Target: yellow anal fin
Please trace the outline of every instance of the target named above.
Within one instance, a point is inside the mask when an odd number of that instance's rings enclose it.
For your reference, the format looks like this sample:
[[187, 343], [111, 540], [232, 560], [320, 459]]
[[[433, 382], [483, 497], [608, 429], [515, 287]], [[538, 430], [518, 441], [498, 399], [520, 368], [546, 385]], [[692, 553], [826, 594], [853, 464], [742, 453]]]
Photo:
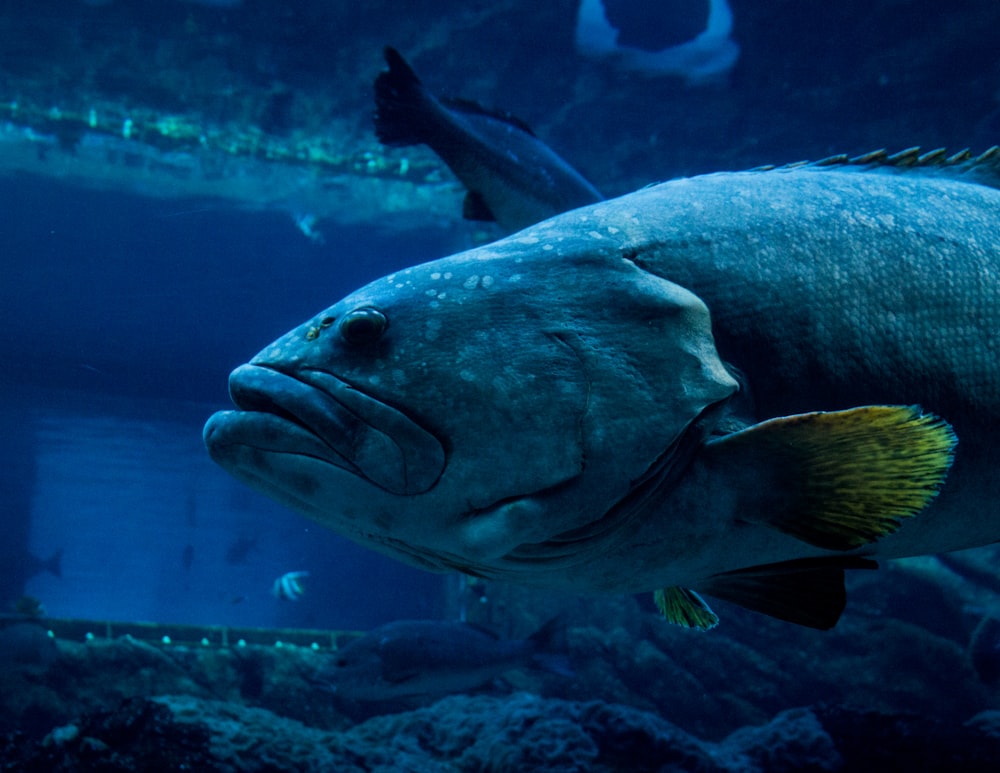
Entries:
[[818, 412], [771, 419], [710, 442], [706, 450], [727, 465], [746, 470], [746, 480], [758, 499], [768, 503], [750, 517], [815, 546], [831, 550], [848, 550], [868, 544], [896, 530], [903, 520], [917, 514], [929, 504], [941, 486], [952, 462], [956, 438], [951, 426], [938, 416], [923, 413], [917, 406], [869, 406], [834, 412]]
[[703, 592], [753, 611], [803, 626], [823, 630], [830, 629], [836, 624], [846, 604], [844, 573], [845, 569], [873, 569], [878, 567], [874, 561], [851, 557], [834, 557], [830, 558], [803, 559], [743, 569], [716, 575], [699, 585]]
[[696, 592], [677, 586], [654, 591], [654, 602], [661, 613], [668, 622], [688, 628], [692, 628], [703, 631], [712, 629], [718, 624], [719, 618]]

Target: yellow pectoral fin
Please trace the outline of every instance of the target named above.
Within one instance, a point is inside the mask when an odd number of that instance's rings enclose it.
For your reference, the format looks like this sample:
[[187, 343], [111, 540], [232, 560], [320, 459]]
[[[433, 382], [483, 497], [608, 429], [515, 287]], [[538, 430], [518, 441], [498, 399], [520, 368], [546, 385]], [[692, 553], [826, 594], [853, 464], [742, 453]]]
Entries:
[[772, 490], [760, 491], [759, 498], [768, 504], [749, 516], [819, 548], [844, 551], [866, 545], [898, 529], [902, 520], [916, 515], [930, 503], [941, 486], [952, 463], [956, 437], [948, 422], [932, 414], [923, 414], [917, 406], [866, 406], [838, 412], [819, 412], [772, 419], [707, 443], [706, 453], [731, 469], [747, 470], [747, 479], [767, 480]]

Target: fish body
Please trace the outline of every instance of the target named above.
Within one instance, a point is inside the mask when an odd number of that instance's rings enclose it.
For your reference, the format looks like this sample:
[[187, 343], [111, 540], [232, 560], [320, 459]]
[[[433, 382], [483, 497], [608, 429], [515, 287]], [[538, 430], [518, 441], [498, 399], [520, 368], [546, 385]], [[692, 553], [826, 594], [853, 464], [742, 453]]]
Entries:
[[395, 49], [385, 48], [385, 57], [390, 68], [377, 77], [375, 128], [380, 141], [391, 146], [426, 144], [441, 158], [468, 190], [464, 208], [465, 217], [475, 220], [494, 220], [507, 231], [515, 231], [567, 210], [602, 200], [600, 193], [574, 169], [535, 136], [528, 126], [509, 115], [486, 110], [466, 100], [439, 101], [425, 88], [406, 61]]
[[[213, 459], [248, 484], [352, 539], [420, 567], [582, 592], [662, 592], [658, 599], [670, 618], [708, 628], [696, 591], [710, 593], [774, 615], [817, 627], [831, 626], [843, 607], [843, 569], [867, 567], [889, 534], [928, 505], [949, 466], [953, 439], [945, 423], [912, 407], [865, 407], [867, 403], [913, 401], [936, 407], [930, 393], [899, 395], [888, 389], [842, 413], [791, 415], [780, 400], [757, 412], [716, 348], [708, 306], [673, 280], [678, 264], [667, 265], [661, 243], [674, 235], [679, 252], [712, 257], [710, 217], [692, 234], [690, 222], [699, 198], [660, 203], [678, 181], [559, 216], [493, 244], [401, 271], [359, 289], [267, 347], [230, 377], [230, 393], [239, 410], [216, 414], [205, 426], [205, 440]], [[810, 408], [825, 408], [827, 383], [814, 379], [815, 362], [849, 341], [848, 329], [818, 340], [781, 324], [781, 300], [744, 292], [741, 311], [721, 310], [722, 322], [753, 324], [757, 307], [775, 304], [773, 339], [800, 360], [780, 388]], [[750, 196], [772, 219], [757, 230], [740, 221], [737, 233], [767, 253], [813, 204], [778, 197], [770, 208], [766, 189]], [[937, 552], [941, 543], [975, 542], [1000, 535], [950, 520], [909, 546], [911, 553]], [[728, 354], [758, 396], [752, 365], [768, 340], [752, 341], [745, 350]], [[892, 199], [893, 176], [853, 174], [867, 198]], [[798, 232], [817, 252], [836, 242], [835, 233]], [[732, 190], [716, 196], [720, 219], [745, 188], [738, 178]], [[861, 313], [829, 310], [832, 325], [868, 324]], [[793, 172], [750, 173], [747, 180], [788, 179]], [[700, 185], [732, 185], [725, 176], [710, 176]], [[770, 272], [778, 279], [786, 266], [776, 254]], [[898, 203], [900, 226], [909, 233], [905, 204]], [[840, 349], [840, 356], [862, 359], [870, 352]], [[842, 234], [840, 250], [853, 251], [849, 234]], [[748, 288], [734, 280], [733, 296]], [[886, 381], [881, 369], [870, 380]]]
[[403, 620], [388, 623], [349, 643], [331, 656], [331, 661], [314, 675], [314, 681], [328, 686], [338, 697], [362, 701], [381, 701], [460, 692], [480, 687], [507, 671], [521, 667], [542, 668], [566, 675], [571, 675], [566, 649], [564, 630], [557, 621], [549, 622], [529, 638], [520, 640], [506, 640], [481, 627], [455, 621], [427, 620]]
[[48, 634], [45, 625], [27, 620], [9, 619], [0, 624], [0, 672], [15, 670], [23, 666], [49, 666], [59, 657], [58, 647], [53, 637]]
[[228, 564], [235, 565], [240, 565], [246, 563], [251, 552], [257, 549], [259, 537], [256, 535], [252, 537], [245, 535], [239, 535], [227, 548], [225, 555], [225, 560]]
[[964, 152], [948, 160], [939, 150], [922, 156], [914, 149], [890, 157], [883, 153], [768, 170], [715, 174], [664, 183], [543, 225], [536, 234], [543, 243], [565, 229], [591, 229], [604, 250], [608, 241], [648, 271], [690, 289], [711, 308], [714, 337], [722, 358], [743, 373], [758, 418], [871, 403], [914, 403], [949, 420], [959, 440], [955, 461], [942, 494], [929, 510], [897, 533], [878, 542], [874, 552], [884, 557], [937, 553], [1000, 541], [1000, 515], [995, 504], [1000, 496], [1000, 361], [996, 331], [1000, 322], [1000, 152], [995, 148], [974, 159]]
[[281, 600], [296, 601], [300, 600], [305, 593], [305, 581], [309, 576], [309, 572], [305, 571], [292, 571], [286, 573], [275, 579], [272, 585], [272, 595], [276, 598]]

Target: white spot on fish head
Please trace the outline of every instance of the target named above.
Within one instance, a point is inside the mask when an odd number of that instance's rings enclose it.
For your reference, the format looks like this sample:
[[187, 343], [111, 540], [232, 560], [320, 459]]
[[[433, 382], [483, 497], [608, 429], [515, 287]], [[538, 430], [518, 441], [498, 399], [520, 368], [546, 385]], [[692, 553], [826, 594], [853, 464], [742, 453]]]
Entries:
[[599, 232], [594, 230], [588, 232], [588, 235], [596, 239], [604, 239], [603, 235]]
[[474, 289], [478, 286], [480, 278], [479, 276], [474, 274], [469, 277], [463, 284], [464, 289]]
[[550, 251], [554, 249], [554, 245], [550, 244], [546, 244], [542, 246], [543, 251]]
[[443, 275], [439, 272], [433, 272], [430, 274], [430, 278], [435, 281], [440, 279]]
[[486, 289], [487, 289], [493, 285], [494, 281], [493, 277], [489, 275], [484, 275], [481, 280], [481, 286]]
[[517, 239], [517, 243], [528, 245], [533, 245], [539, 243], [539, 238], [535, 236], [524, 236]]

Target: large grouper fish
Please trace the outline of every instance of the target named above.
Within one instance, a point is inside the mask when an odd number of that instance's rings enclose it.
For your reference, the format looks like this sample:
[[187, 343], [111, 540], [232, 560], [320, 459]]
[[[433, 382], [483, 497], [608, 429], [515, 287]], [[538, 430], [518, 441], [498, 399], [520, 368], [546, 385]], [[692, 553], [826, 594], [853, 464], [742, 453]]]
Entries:
[[[1000, 150], [975, 157], [911, 151], [676, 180], [555, 217], [492, 244], [398, 272], [362, 288], [273, 343], [230, 377], [230, 392], [238, 410], [214, 414], [203, 433], [212, 458], [241, 480], [342, 534], [416, 566], [591, 593], [656, 591], [659, 606], [672, 621], [707, 628], [716, 621], [698, 592], [820, 629], [834, 625], [844, 605], [843, 569], [873, 565], [872, 559], [925, 554], [986, 544], [1000, 539], [997, 433], [1000, 391], [996, 336], [1000, 278]], [[926, 512], [951, 460], [953, 436], [939, 415], [953, 425], [959, 441], [951, 474]]]

